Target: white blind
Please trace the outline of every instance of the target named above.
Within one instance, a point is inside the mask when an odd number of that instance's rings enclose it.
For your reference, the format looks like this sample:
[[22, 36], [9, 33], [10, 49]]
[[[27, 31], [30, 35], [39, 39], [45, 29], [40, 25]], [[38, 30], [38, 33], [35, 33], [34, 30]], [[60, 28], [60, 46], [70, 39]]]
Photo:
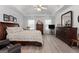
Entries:
[[35, 29], [35, 20], [28, 20], [28, 25], [30, 28], [31, 29]]
[[52, 22], [51, 19], [47, 19], [46, 21], [45, 19], [45, 29], [48, 30], [49, 30], [48, 24], [49, 26]]

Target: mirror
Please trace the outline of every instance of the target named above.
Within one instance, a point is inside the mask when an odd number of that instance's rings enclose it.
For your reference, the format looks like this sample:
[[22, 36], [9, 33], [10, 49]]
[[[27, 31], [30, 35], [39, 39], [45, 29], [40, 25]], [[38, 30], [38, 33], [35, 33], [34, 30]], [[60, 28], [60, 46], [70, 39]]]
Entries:
[[69, 11], [67, 12], [63, 14], [62, 13], [61, 20], [61, 26], [64, 27], [72, 27], [72, 11]]

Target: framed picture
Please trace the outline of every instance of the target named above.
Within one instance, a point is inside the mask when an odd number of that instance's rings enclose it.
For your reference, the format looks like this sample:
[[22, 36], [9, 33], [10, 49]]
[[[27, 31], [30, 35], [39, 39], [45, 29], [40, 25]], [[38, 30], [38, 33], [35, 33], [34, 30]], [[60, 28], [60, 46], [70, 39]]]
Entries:
[[69, 11], [67, 12], [63, 14], [62, 13], [61, 20], [61, 26], [66, 27], [72, 27], [73, 23], [72, 25], [73, 21], [72, 23], [73, 18], [72, 20], [73, 15], [72, 17], [72, 11]]
[[17, 22], [17, 18], [15, 17], [13, 17], [14, 22]]
[[14, 17], [11, 15], [9, 15], [9, 20], [13, 22], [14, 21]]
[[3, 14], [3, 20], [6, 21], [17, 22], [17, 18], [11, 15]]
[[3, 14], [3, 20], [5, 21], [9, 21], [9, 16], [7, 14]]

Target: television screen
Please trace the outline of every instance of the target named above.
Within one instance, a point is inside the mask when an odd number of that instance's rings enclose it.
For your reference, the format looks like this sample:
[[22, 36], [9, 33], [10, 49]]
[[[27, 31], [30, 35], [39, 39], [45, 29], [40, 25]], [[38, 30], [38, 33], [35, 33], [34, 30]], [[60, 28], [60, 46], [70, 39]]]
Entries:
[[55, 25], [49, 25], [49, 29], [54, 29], [55, 27]]

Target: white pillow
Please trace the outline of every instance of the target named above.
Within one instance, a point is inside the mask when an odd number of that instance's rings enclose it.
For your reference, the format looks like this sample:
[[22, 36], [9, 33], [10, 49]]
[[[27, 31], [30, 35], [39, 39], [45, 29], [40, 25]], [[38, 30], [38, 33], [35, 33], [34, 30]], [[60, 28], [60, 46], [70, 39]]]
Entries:
[[8, 27], [6, 28], [10, 30], [15, 30], [17, 29], [20, 30], [18, 29], [22, 30], [22, 28], [20, 27]]
[[19, 32], [23, 30], [21, 27], [7, 27], [7, 33], [14, 33]]

